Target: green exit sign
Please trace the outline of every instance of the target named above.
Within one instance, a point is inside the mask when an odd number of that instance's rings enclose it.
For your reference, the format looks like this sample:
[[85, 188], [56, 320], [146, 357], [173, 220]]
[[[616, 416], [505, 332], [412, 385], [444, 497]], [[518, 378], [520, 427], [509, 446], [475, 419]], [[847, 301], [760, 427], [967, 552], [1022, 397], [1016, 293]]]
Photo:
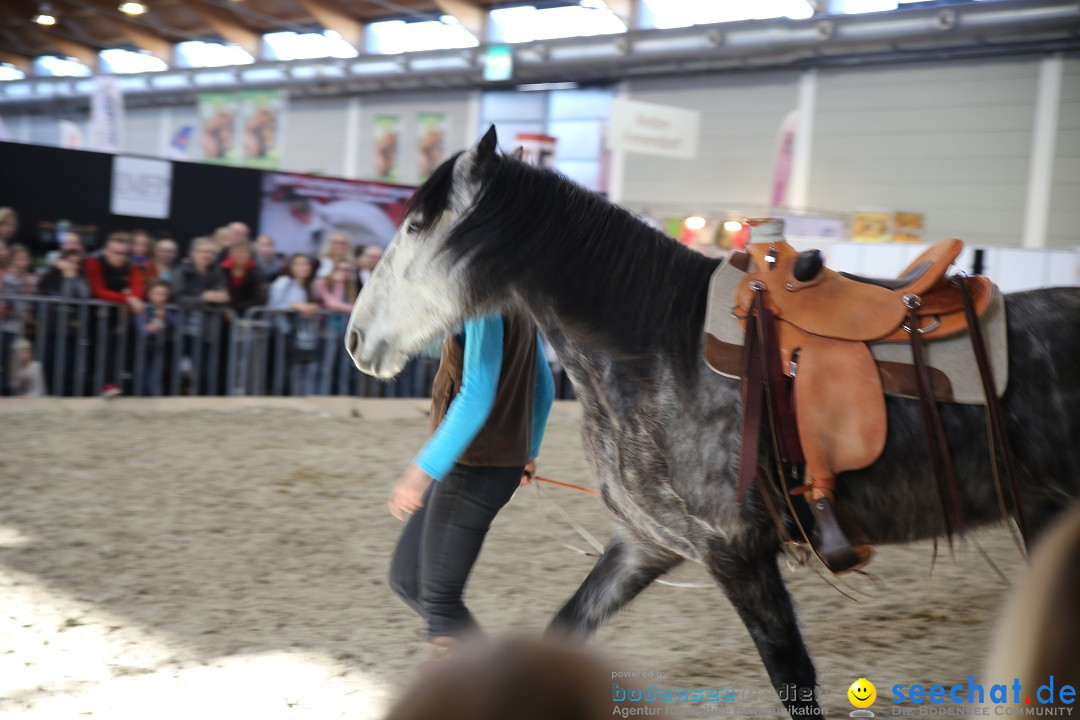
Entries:
[[504, 45], [490, 46], [486, 52], [484, 60], [484, 79], [488, 81], [500, 81], [509, 80], [513, 73], [513, 55], [510, 47]]

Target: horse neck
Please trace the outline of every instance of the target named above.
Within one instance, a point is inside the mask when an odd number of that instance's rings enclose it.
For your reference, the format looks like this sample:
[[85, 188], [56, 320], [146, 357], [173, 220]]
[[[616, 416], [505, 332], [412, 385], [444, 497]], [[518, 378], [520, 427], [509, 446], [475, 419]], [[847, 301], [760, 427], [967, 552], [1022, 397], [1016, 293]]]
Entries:
[[[587, 272], [552, 272], [549, 276], [518, 284], [515, 292], [543, 330], [566, 368], [577, 366], [581, 372], [602, 366], [627, 369], [637, 376], [655, 371], [659, 362], [692, 374], [700, 362], [701, 340], [709, 278], [720, 262], [695, 253], [671, 239], [647, 229], [641, 236], [629, 238], [613, 234], [572, 244], [564, 260], [565, 267], [587, 268]], [[629, 242], [643, 244], [628, 251]]]

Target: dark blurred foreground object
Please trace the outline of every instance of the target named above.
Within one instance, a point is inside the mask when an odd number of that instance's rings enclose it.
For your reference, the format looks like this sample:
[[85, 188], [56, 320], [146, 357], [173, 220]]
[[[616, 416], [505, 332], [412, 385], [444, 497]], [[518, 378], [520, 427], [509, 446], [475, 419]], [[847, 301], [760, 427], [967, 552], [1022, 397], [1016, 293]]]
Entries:
[[[1051, 528], [1033, 550], [1030, 566], [1013, 594], [993, 649], [984, 683], [987, 688], [991, 682], [1011, 685], [1015, 678], [1020, 680], [1024, 700], [1030, 692], [1031, 702], [1050, 707], [1075, 707], [1076, 696], [1062, 698], [1060, 691], [1067, 684], [1080, 693], [1080, 555], [1080, 506], [1075, 506]], [[1054, 684], [1049, 698], [1042, 689], [1042, 697], [1037, 697], [1040, 686], [1049, 685], [1051, 676]]]
[[477, 644], [466, 645], [459, 657], [434, 665], [427, 666], [387, 716], [386, 720], [585, 720], [599, 720], [612, 717], [613, 712], [611, 666], [578, 648], [546, 640], [514, 638], [494, 641], [475, 640]]

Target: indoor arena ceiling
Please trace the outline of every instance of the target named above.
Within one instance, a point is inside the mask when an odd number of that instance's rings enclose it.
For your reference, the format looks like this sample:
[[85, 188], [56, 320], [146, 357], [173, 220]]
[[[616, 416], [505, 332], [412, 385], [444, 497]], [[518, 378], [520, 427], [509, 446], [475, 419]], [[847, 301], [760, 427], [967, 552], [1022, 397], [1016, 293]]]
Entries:
[[[240, 46], [258, 58], [260, 34], [277, 31], [309, 31], [320, 26], [336, 31], [357, 48], [363, 48], [363, 23], [386, 18], [410, 18], [432, 20], [451, 14], [474, 33], [482, 29], [485, 8], [506, 2], [487, 0], [143, 0], [148, 11], [141, 15], [128, 15], [119, 11], [120, 0], [54, 0], [45, 4], [36, 0], [0, 0], [0, 60], [22, 66], [38, 55], [68, 55], [91, 65], [99, 50], [120, 47], [145, 50], [171, 63], [171, 45], [181, 41], [222, 39]], [[46, 4], [57, 22], [49, 28], [33, 23], [32, 19]]]

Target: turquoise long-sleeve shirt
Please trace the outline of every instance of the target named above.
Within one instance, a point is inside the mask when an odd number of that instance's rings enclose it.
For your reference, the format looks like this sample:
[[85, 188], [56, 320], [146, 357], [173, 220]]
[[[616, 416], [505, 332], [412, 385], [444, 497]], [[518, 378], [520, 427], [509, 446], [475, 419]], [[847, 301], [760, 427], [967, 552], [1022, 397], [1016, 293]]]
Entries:
[[[435, 480], [443, 479], [481, 430], [494, 406], [498, 382], [501, 371], [503, 348], [503, 319], [499, 314], [465, 321], [462, 342], [464, 350], [462, 387], [452, 401], [440, 425], [418, 454], [414, 464]], [[543, 439], [547, 420], [554, 399], [554, 385], [541, 343], [538, 342], [530, 456], [534, 458], [538, 456]]]

